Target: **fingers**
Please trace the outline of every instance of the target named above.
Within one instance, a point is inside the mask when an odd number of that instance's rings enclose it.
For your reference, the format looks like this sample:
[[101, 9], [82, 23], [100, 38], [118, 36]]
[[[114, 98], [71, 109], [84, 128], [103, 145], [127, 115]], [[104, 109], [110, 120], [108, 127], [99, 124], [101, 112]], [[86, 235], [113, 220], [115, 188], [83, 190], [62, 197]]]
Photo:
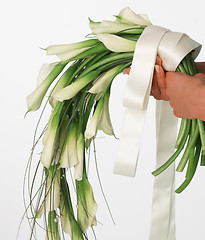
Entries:
[[161, 57], [157, 55], [155, 64], [161, 66], [162, 66], [162, 61]]
[[154, 96], [155, 99], [159, 100], [163, 100], [168, 101], [169, 99], [169, 98], [166, 93], [166, 86], [165, 75], [164, 71], [162, 67], [158, 65], [155, 65], [155, 69], [153, 77], [152, 87], [151, 91], [151, 95]]
[[129, 75], [130, 73], [131, 67], [124, 69], [123, 73]]
[[150, 93], [155, 99], [160, 100], [161, 100], [161, 94], [158, 84], [158, 78], [156, 68], [160, 67], [157, 65], [155, 68], [155, 69], [152, 82], [151, 93]]
[[[157, 55], [155, 64], [161, 66], [162, 66], [162, 60], [159, 55], [158, 57]], [[129, 76], [131, 68], [131, 67], [127, 68], [123, 71], [124, 74], [128, 74]]]
[[158, 66], [155, 67], [156, 71], [157, 78], [158, 84], [158, 86], [160, 90], [161, 94], [161, 99], [166, 100], [164, 101], [168, 101], [169, 100], [169, 96], [166, 94], [166, 90], [167, 86], [166, 85], [165, 74], [163, 68], [160, 66], [156, 67]]

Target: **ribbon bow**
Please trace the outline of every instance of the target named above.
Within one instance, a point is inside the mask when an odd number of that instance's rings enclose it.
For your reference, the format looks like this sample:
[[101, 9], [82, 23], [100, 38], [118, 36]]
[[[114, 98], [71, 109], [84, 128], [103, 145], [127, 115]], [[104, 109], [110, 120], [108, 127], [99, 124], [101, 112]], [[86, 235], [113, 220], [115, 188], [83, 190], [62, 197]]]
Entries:
[[[128, 81], [125, 90], [123, 104], [126, 108], [117, 155], [114, 167], [114, 173], [134, 177], [136, 170], [142, 135], [150, 93], [155, 62], [157, 54], [162, 58], [163, 68], [168, 71], [174, 71], [183, 58], [191, 51], [194, 59], [200, 53], [201, 45], [193, 40], [183, 33], [173, 32], [167, 29], [157, 26], [151, 25], [146, 27], [136, 45], [132, 66]], [[155, 179], [153, 198], [151, 231], [150, 236], [150, 240], [175, 240], [175, 234], [174, 198], [174, 179], [175, 169], [173, 163], [167, 170]], [[161, 166], [170, 156], [174, 151], [174, 145], [176, 138], [177, 124], [177, 120], [174, 116], [171, 108], [167, 102], [157, 101], [156, 108], [156, 127], [157, 149], [157, 167]]]

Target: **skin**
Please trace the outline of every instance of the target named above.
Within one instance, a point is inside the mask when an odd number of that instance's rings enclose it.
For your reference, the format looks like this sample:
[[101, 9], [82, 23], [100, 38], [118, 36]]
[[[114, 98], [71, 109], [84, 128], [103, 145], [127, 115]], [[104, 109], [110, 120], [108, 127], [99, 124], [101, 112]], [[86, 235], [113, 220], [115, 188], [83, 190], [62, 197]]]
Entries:
[[158, 100], [163, 100], [168, 101], [173, 109], [174, 115], [180, 118], [193, 119], [199, 118], [205, 122], [205, 62], [196, 63], [198, 68], [200, 73], [199, 73], [194, 76], [190, 76], [184, 73], [168, 72], [165, 73], [160, 63], [156, 68], [154, 73], [152, 86], [151, 95]]
[[[173, 109], [174, 115], [180, 118], [193, 119], [200, 119], [205, 121], [205, 62], [200, 62], [196, 63], [199, 73], [194, 76], [190, 76], [186, 74], [182, 73], [170, 72], [165, 72], [162, 67], [162, 61], [160, 57], [157, 57], [156, 62], [151, 91], [150, 95], [152, 95], [155, 99], [168, 101]], [[128, 75], [131, 68], [125, 70]]]

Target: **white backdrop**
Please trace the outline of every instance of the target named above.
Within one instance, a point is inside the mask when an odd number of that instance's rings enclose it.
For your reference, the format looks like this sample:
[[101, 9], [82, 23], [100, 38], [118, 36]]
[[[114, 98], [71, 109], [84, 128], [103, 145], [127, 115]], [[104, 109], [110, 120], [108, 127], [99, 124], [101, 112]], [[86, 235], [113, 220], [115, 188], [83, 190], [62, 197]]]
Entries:
[[[23, 177], [31, 146], [34, 129], [40, 113], [31, 113], [24, 119], [26, 108], [25, 97], [34, 89], [39, 69], [43, 63], [52, 61], [40, 47], [46, 47], [52, 44], [70, 43], [83, 40], [89, 32], [88, 17], [95, 21], [108, 20], [113, 20], [112, 15], [118, 14], [121, 9], [128, 6], [137, 13], [146, 13], [153, 24], [159, 25], [177, 31], [184, 32], [197, 41], [203, 44], [205, 43], [204, 14], [203, 1], [199, 0], [192, 1], [182, 0], [165, 1], [161, 0], [145, 0], [141, 1], [133, 0], [122, 1], [114, 0], [105, 0], [101, 1], [93, 0], [80, 1], [58, 0], [37, 0], [33, 1], [25, 0], [9, 0], [0, 2], [0, 22], [1, 26], [0, 49], [0, 58], [1, 64], [0, 68], [1, 88], [0, 100], [1, 104], [0, 127], [1, 146], [0, 199], [0, 239], [9, 240], [15, 239], [19, 223], [24, 210], [22, 192]], [[136, 177], [130, 178], [112, 174], [117, 142], [114, 138], [104, 136], [97, 141], [98, 165], [104, 190], [117, 225], [113, 225], [94, 174], [92, 184], [99, 207], [97, 218], [101, 223], [96, 228], [97, 239], [101, 240], [108, 239], [131, 239], [148, 240], [150, 224], [150, 216], [152, 195], [153, 177], [150, 172], [155, 169], [154, 109], [154, 100], [151, 99]], [[177, 240], [190, 240], [195, 239], [200, 240], [204, 239], [205, 233], [204, 223], [205, 219], [205, 190], [204, 186], [205, 178], [205, 169], [200, 166], [189, 188], [180, 195], [176, 195], [177, 207]], [[127, 77], [122, 75], [115, 80], [112, 94], [111, 107], [112, 119], [117, 135], [119, 135], [123, 114], [121, 103], [124, 85]], [[28, 239], [29, 227], [24, 220], [19, 239], [24, 240]], [[205, 60], [205, 52], [203, 48], [198, 60]], [[177, 186], [182, 182], [183, 176], [177, 174]], [[43, 235], [39, 235], [39, 239], [44, 239]], [[95, 239], [91, 234], [91, 239]]]

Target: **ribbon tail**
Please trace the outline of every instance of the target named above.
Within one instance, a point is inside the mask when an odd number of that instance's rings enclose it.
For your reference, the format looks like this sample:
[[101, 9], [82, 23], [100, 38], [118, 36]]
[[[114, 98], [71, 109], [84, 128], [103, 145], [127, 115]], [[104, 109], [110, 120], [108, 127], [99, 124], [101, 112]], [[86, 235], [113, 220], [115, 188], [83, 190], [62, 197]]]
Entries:
[[115, 161], [114, 169], [114, 173], [127, 176], [133, 177], [135, 176], [138, 158], [141, 139], [143, 131], [144, 124], [146, 116], [146, 110], [140, 110], [132, 108], [126, 108], [125, 110], [123, 127], [122, 128], [120, 140], [116, 157], [117, 161]]
[[[155, 178], [154, 185], [153, 193], [152, 210], [151, 225], [150, 236], [149, 240], [175, 240], [175, 191], [174, 193], [175, 185], [175, 167], [174, 162], [168, 169]], [[157, 101], [156, 108], [156, 124], [157, 146], [157, 160], [156, 167], [160, 166], [173, 154], [174, 150], [174, 144], [176, 139], [177, 125], [178, 119], [173, 115], [172, 108], [170, 107], [168, 102]]]

